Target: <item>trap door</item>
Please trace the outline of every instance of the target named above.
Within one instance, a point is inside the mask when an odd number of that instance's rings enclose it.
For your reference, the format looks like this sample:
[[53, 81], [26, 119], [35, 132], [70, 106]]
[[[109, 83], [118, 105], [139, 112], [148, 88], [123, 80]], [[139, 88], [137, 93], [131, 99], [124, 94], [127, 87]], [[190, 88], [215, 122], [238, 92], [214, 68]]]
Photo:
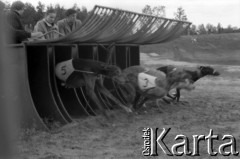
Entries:
[[[78, 51], [76, 57], [78, 58], [85, 59], [89, 59], [93, 60], [97, 58], [97, 55], [98, 49], [96, 44], [79, 44], [78, 47]], [[91, 115], [97, 115], [97, 112], [98, 108], [90, 99], [87, 94], [85, 86], [76, 89], [78, 96], [90, 114]]]
[[48, 46], [47, 49], [49, 59], [49, 63], [50, 69], [49, 69], [51, 77], [50, 79], [51, 81], [51, 88], [55, 99], [57, 103], [59, 109], [65, 118], [68, 122], [72, 122], [73, 120], [67, 111], [65, 107], [61, 98], [61, 96], [58, 89], [57, 79], [55, 75], [55, 68], [56, 64], [55, 57], [55, 47], [51, 46]]
[[[115, 56], [116, 48], [114, 44], [107, 45], [107, 44], [100, 44], [98, 45], [97, 60], [105, 63], [110, 65], [114, 65], [115, 63]], [[96, 89], [98, 96], [105, 105], [107, 109], [111, 109], [110, 110], [114, 108], [114, 104], [116, 104], [108, 98], [106, 97], [97, 90]], [[103, 83], [106, 89], [108, 89], [108, 91], [116, 97], [115, 92], [116, 91], [114, 85], [113, 86], [113, 81], [111, 79], [104, 77], [106, 78], [102, 77], [104, 78], [104, 83]]]
[[[108, 52], [104, 48], [105, 46], [97, 44], [80, 44], [78, 48], [79, 49], [79, 53], [78, 57], [84, 59], [89, 59], [99, 61], [106, 63], [107, 61]], [[94, 102], [93, 102], [87, 97], [87, 93], [86, 92], [85, 87], [83, 87], [81, 88], [82, 96], [84, 99], [86, 105], [92, 110], [94, 114], [96, 114], [96, 110], [98, 109]], [[105, 109], [109, 109], [108, 110], [112, 109], [112, 106], [109, 101], [104, 95], [100, 93], [97, 87], [95, 88], [95, 92], [98, 98], [102, 103], [104, 105]]]
[[[72, 118], [77, 118], [85, 116], [88, 116], [89, 114], [88, 110], [87, 110], [81, 101], [76, 90], [77, 89], [67, 88], [63, 86], [62, 85], [62, 81], [61, 81], [55, 77], [56, 82], [58, 95], [59, 100], [61, 100], [65, 108]], [[55, 61], [55, 65], [60, 62], [66, 61], [72, 59], [72, 58], [76, 58], [75, 54], [77, 47], [73, 45], [58, 45], [54, 46], [54, 53], [53, 51]]]
[[[116, 45], [116, 49], [114, 58], [116, 59], [112, 60], [116, 63], [114, 64], [118, 66], [123, 70], [128, 67], [135, 65], [139, 65], [140, 63], [139, 45], [130, 45], [124, 44], [126, 45]], [[122, 103], [126, 105], [127, 103], [125, 99], [123, 94], [120, 92], [124, 92], [125, 91], [120, 91], [121, 87], [118, 86], [116, 82], [112, 81], [112, 83], [115, 89], [116, 90], [115, 95]]]
[[49, 51], [48, 47], [45, 45], [33, 46], [35, 45], [26, 45], [26, 51], [28, 60], [28, 75], [31, 94], [34, 104], [40, 116], [44, 121], [46, 125], [50, 128], [56, 125], [51, 125], [56, 123], [57, 125], [55, 126], [62, 126], [68, 123], [69, 123], [65, 118], [58, 107], [58, 103], [55, 99], [54, 94], [52, 90], [52, 86], [51, 79], [52, 75], [50, 70], [49, 55], [48, 51]]

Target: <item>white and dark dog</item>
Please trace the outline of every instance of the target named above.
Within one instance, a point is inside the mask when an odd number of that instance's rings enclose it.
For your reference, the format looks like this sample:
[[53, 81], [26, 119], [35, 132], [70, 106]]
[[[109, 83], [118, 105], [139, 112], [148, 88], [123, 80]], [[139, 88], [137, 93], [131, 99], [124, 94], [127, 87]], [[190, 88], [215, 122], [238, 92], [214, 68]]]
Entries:
[[[149, 99], [157, 99], [162, 98], [167, 95], [170, 90], [175, 88], [179, 88], [188, 90], [192, 90], [196, 87], [189, 81], [188, 75], [184, 71], [176, 69], [172, 70], [170, 73], [166, 74], [164, 72], [156, 70], [156, 69], [147, 68], [142, 66], [132, 66], [123, 70], [123, 76], [125, 76], [127, 82], [126, 83], [121, 85], [121, 87], [122, 93], [128, 102], [133, 104], [133, 108], [140, 106]], [[138, 100], [141, 99], [140, 101]]]
[[102, 62], [85, 59], [69, 59], [71, 60], [64, 61], [57, 64], [55, 69], [55, 73], [57, 77], [61, 80], [66, 87], [71, 88], [78, 88], [84, 86], [86, 86], [86, 92], [87, 94], [98, 107], [99, 109], [106, 118], [108, 118], [108, 116], [105, 110], [103, 105], [99, 100], [94, 91], [95, 87], [97, 87], [100, 92], [110, 99], [127, 112], [132, 112], [130, 108], [124, 105], [115, 97], [107, 90], [103, 84], [103, 80], [102, 76], [109, 78], [117, 82], [118, 83], [125, 83], [125, 79], [122, 75], [122, 70], [118, 67], [114, 65], [109, 65], [105, 63]]
[[[199, 66], [193, 70], [183, 69], [188, 78], [191, 83], [194, 83], [200, 79], [204, 77], [209, 75], [212, 76], [219, 76], [220, 74], [219, 72], [210, 66]], [[156, 69], [163, 72], [167, 75], [172, 71], [177, 69], [181, 69], [171, 65], [166, 65], [168, 66], [163, 66]], [[168, 97], [169, 97], [175, 100], [176, 99], [178, 103], [180, 99], [180, 92], [181, 88], [176, 88], [176, 94], [173, 96], [169, 94], [168, 93]]]

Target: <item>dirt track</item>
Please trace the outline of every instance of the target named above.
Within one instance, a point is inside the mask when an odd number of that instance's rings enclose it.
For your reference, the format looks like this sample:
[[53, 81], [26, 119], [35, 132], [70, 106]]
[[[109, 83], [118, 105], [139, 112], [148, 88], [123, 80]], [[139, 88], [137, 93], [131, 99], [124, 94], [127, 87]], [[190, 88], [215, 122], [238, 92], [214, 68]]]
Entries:
[[[24, 132], [18, 145], [22, 158], [37, 159], [86, 159], [90, 158], [105, 159], [120, 159], [159, 158], [176, 158], [174, 157], [168, 157], [159, 149], [159, 157], [146, 157], [142, 156], [143, 139], [142, 138], [143, 133], [142, 130], [145, 127], [157, 127], [161, 130], [163, 128], [171, 128], [170, 132], [164, 140], [167, 145], [170, 146], [176, 143], [173, 139], [178, 134], [183, 134], [190, 138], [190, 151], [192, 148], [192, 135], [208, 135], [211, 128], [214, 134], [218, 134], [220, 138], [225, 134], [231, 134], [237, 139], [237, 150], [240, 151], [240, 66], [235, 66], [223, 64], [218, 61], [212, 66], [221, 72], [221, 76], [217, 77], [205, 77], [196, 83], [196, 89], [190, 93], [182, 90], [182, 95], [181, 102], [176, 104], [166, 104], [160, 102], [162, 111], [157, 108], [154, 102], [148, 102], [146, 107], [139, 111], [138, 115], [134, 114], [128, 115], [119, 110], [112, 111], [112, 122], [111, 126], [105, 127], [97, 122], [103, 117], [91, 117], [84, 119], [80, 119], [75, 123], [64, 128], [62, 131], [51, 134], [44, 132], [37, 132], [33, 130], [28, 130]], [[166, 64], [171, 64], [189, 68], [191, 69], [202, 63], [194, 61], [194, 63], [174, 61], [173, 59], [166, 56], [153, 53], [154, 54], [141, 54], [142, 65], [146, 65], [151, 67], [155, 67]], [[210, 157], [207, 152], [207, 141], [200, 142], [200, 156], [195, 158], [201, 159], [206, 158], [234, 158], [233, 156], [227, 157], [217, 156], [219, 157]], [[214, 141], [214, 150], [217, 150], [219, 145], [223, 143], [220, 139], [219, 141]], [[193, 158], [191, 157], [183, 156], [178, 158]]]
[[[190, 93], [182, 91], [182, 100], [180, 103], [167, 105], [162, 103], [163, 112], [159, 111], [154, 102], [147, 103], [147, 108], [143, 108], [138, 115], [128, 115], [121, 111], [115, 111], [111, 113], [114, 115], [112, 126], [106, 127], [101, 126], [97, 121], [103, 117], [91, 117], [86, 119], [82, 119], [62, 131], [55, 134], [50, 134], [46, 132], [36, 132], [32, 130], [28, 131], [23, 137], [19, 145], [21, 156], [32, 159], [49, 159], [53, 158], [72, 159], [97, 158], [101, 159], [118, 158], [120, 159], [125, 158], [148, 158], [141, 155], [143, 143], [142, 134], [142, 129], [145, 127], [172, 128], [165, 140], [166, 144], [172, 145], [174, 141], [173, 138], [178, 134], [183, 134], [191, 138], [191, 135], [207, 135], [212, 128], [215, 135], [232, 134], [237, 140], [237, 146], [240, 151], [240, 97], [240, 67], [235, 67], [231, 71], [225, 70], [220, 65], [217, 69], [222, 73], [220, 77], [205, 77], [196, 83], [196, 90]], [[208, 158], [206, 147], [206, 142], [200, 143], [200, 152], [201, 156], [195, 158]], [[216, 150], [221, 141], [217, 141], [214, 145]], [[160, 151], [161, 158], [171, 158], [166, 156]], [[238, 76], [228, 76], [236, 74], [237, 72]], [[190, 143], [190, 150], [192, 148]], [[181, 158], [187, 158], [186, 156]]]

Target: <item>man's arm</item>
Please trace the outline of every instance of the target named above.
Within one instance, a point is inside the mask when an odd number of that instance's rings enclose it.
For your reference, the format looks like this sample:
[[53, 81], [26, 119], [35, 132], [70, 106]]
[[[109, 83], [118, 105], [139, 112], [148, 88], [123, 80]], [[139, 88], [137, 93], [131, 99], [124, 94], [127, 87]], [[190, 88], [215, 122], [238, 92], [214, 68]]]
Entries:
[[64, 30], [64, 26], [63, 28], [64, 25], [62, 21], [63, 20], [61, 20], [57, 22], [57, 25], [60, 33], [64, 35], [66, 34]]

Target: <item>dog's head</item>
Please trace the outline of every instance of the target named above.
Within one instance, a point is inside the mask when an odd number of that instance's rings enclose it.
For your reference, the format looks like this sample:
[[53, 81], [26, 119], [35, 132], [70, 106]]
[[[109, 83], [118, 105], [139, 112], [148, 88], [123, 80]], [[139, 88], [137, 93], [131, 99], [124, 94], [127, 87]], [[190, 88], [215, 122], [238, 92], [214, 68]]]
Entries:
[[207, 75], [218, 76], [221, 74], [213, 68], [209, 66], [199, 66], [198, 68], [200, 71], [202, 75]]
[[104, 72], [103, 76], [104, 75], [109, 78], [110, 78], [115, 81], [119, 83], [125, 84], [124, 83], [126, 82], [126, 78], [123, 76], [122, 71], [118, 66], [112, 65], [106, 65], [108, 66], [104, 66]]

